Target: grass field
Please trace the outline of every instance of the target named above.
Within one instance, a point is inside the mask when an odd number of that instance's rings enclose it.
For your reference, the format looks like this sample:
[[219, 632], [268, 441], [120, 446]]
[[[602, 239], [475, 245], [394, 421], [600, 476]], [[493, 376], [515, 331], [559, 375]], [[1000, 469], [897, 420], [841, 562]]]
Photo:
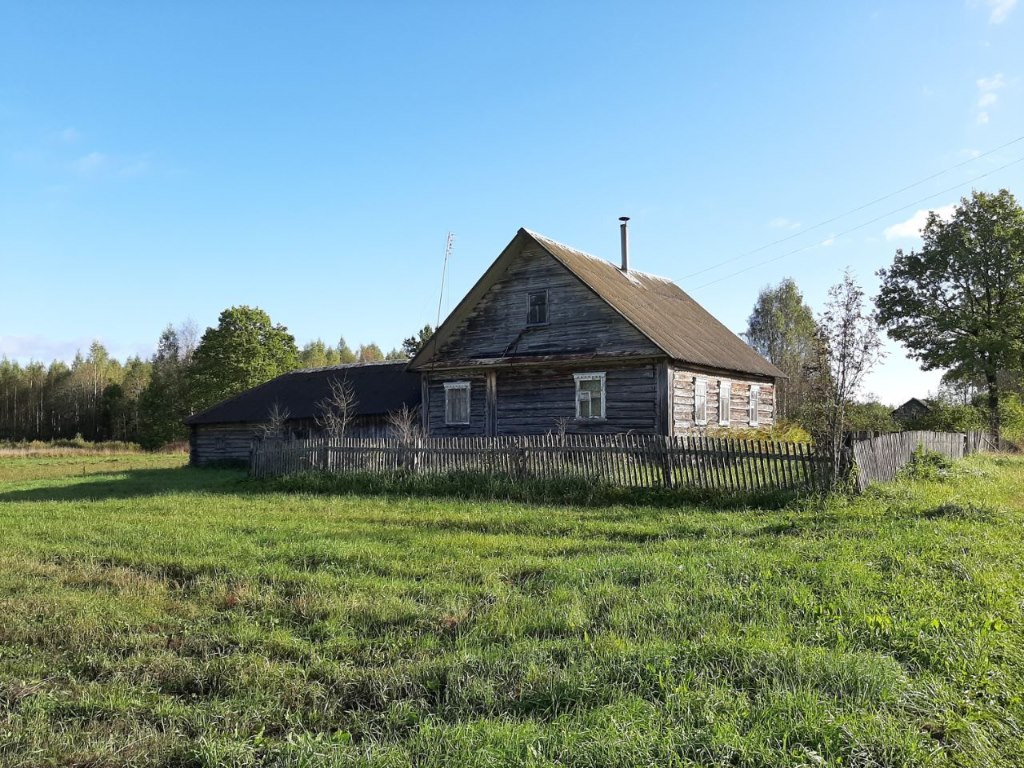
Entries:
[[988, 766], [1024, 764], [1024, 530], [1024, 459], [974, 456], [945, 481], [902, 481], [849, 502], [802, 503], [780, 510], [709, 511], [696, 507], [545, 507], [495, 502], [274, 493], [234, 471], [190, 470], [177, 455], [0, 459], [0, 765], [579, 766]]

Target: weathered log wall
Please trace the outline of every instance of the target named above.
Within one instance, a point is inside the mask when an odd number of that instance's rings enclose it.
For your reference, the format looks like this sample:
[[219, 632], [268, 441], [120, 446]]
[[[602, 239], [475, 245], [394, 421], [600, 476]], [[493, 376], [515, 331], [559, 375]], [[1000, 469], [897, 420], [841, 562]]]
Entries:
[[[749, 409], [750, 386], [758, 385], [760, 389], [757, 427], [770, 428], [774, 422], [774, 385], [771, 379], [744, 378], [735, 374], [702, 372], [692, 369], [672, 366], [672, 434], [683, 435], [698, 429], [720, 427], [719, 394], [722, 383], [731, 382], [730, 417], [729, 428], [746, 428], [750, 426]], [[698, 377], [707, 381], [707, 425], [697, 425], [694, 419], [695, 397], [695, 381]]]

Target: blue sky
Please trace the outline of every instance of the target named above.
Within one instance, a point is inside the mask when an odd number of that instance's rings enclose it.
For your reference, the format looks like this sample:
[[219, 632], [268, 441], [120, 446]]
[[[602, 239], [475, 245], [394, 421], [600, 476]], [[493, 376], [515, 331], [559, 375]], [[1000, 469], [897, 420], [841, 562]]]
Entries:
[[[913, 248], [916, 212], [950, 205], [972, 189], [1007, 188], [1024, 198], [1024, 161], [1024, 140], [990, 151], [1024, 136], [1024, 11], [1012, 0], [891, 3], [467, 3], [4, 3], [0, 11], [0, 353], [19, 360], [68, 358], [97, 337], [117, 356], [150, 353], [163, 326], [191, 318], [203, 329], [231, 304], [259, 305], [303, 342], [318, 338], [393, 346], [436, 315], [446, 234], [456, 233], [446, 310], [461, 297], [521, 226], [614, 261], [618, 256], [617, 216], [630, 215], [633, 266], [674, 279], [735, 331], [742, 331], [759, 289], [791, 275], [815, 310], [848, 265], [873, 294], [876, 269], [890, 263], [896, 247]], [[892, 346], [890, 355], [867, 388], [891, 403], [932, 390], [937, 382]], [[848, 216], [849, 211], [935, 174], [933, 178]]]

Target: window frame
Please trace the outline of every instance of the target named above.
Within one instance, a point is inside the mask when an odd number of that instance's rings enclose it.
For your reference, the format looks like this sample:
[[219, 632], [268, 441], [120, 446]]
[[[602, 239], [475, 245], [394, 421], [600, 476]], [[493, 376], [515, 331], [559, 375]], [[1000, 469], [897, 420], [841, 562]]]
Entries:
[[[704, 426], [708, 424], [707, 415], [707, 377], [694, 377], [694, 424], [700, 426]], [[698, 392], [700, 392], [703, 399], [701, 404], [702, 408], [698, 411]]]
[[[730, 426], [731, 422], [731, 407], [732, 385], [731, 381], [720, 380], [718, 397], [719, 411], [719, 426]], [[723, 409], [723, 402], [725, 406]]]
[[[445, 426], [468, 426], [471, 421], [471, 398], [472, 386], [470, 381], [466, 380], [461, 380], [457, 381], [447, 381], [443, 383], [445, 394]], [[458, 421], [452, 420], [451, 393], [456, 392], [465, 392], [466, 404], [466, 417], [465, 421]]]
[[[526, 326], [533, 327], [545, 326], [549, 324], [549, 309], [550, 305], [549, 300], [549, 290], [545, 289], [537, 291], [529, 291], [527, 294], [527, 311]], [[532, 298], [535, 296], [543, 296], [544, 320], [535, 322], [531, 321], [532, 309]]]
[[759, 411], [761, 387], [755, 384], [750, 386], [748, 396], [748, 422], [749, 426], [760, 426], [759, 417]]
[[[575, 400], [575, 419], [582, 421], [597, 421], [606, 420], [606, 406], [607, 402], [606, 389], [606, 372], [582, 372], [573, 374], [574, 378]], [[600, 415], [581, 416], [581, 402], [581, 394], [580, 383], [583, 381], [600, 381], [601, 387], [601, 402]], [[588, 398], [588, 404], [590, 394], [587, 390]]]

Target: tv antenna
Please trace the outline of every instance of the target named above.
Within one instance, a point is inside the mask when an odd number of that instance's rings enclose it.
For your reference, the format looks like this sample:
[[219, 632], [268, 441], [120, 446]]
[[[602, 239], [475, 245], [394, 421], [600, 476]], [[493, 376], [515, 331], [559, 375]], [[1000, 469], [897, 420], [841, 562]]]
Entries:
[[439, 298], [435, 328], [435, 333], [440, 322], [441, 309], [445, 291], [449, 262], [452, 254], [455, 237], [454, 233], [448, 231], [445, 249], [443, 264], [441, 282], [441, 288]]

